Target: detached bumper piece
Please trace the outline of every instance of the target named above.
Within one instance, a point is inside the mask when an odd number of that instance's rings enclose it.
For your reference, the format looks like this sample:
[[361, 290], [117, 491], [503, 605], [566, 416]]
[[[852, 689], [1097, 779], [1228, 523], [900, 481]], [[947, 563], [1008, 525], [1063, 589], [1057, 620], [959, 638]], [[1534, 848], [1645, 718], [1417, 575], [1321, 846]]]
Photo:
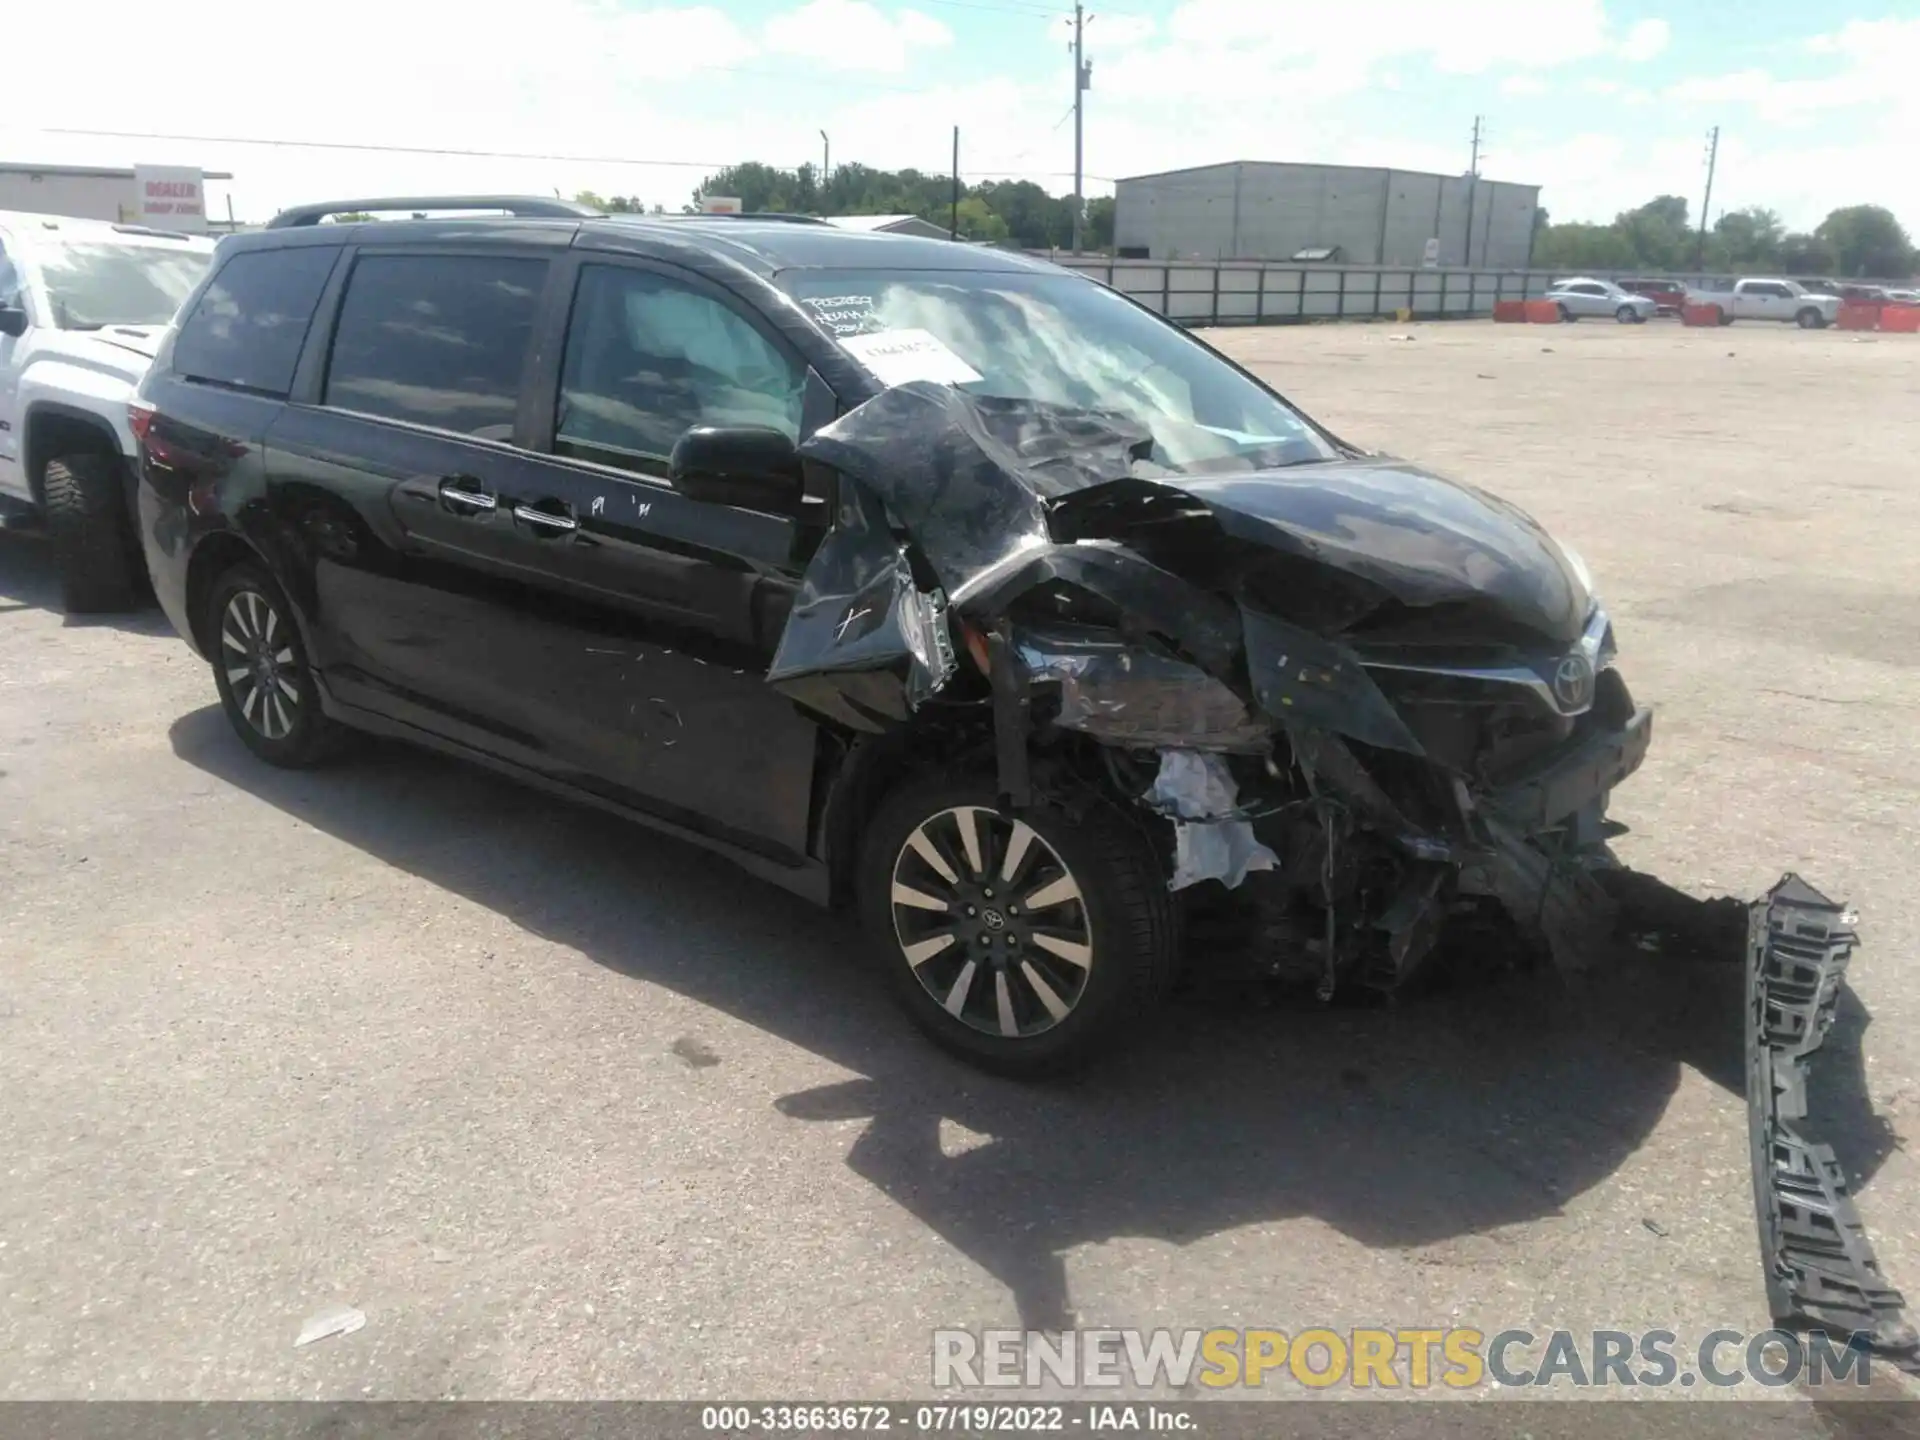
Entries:
[[1849, 1194], [1843, 1169], [1830, 1146], [1806, 1138], [1808, 1061], [1830, 1030], [1846, 968], [1856, 941], [1852, 915], [1791, 873], [1749, 909], [1747, 1036], [1750, 1141], [1758, 1228], [1771, 1315], [1780, 1323], [1854, 1336], [1911, 1367], [1920, 1351], [1920, 1337], [1905, 1317], [1903, 1297], [1886, 1282]]

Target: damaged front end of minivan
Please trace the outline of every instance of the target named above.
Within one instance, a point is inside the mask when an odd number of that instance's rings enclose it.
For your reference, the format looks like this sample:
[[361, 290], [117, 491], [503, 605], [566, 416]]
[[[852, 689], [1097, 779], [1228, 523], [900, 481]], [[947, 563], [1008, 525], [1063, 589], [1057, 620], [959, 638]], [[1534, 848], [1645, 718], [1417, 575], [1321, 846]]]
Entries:
[[1331, 992], [1348, 983], [1391, 991], [1418, 971], [1451, 915], [1498, 906], [1567, 969], [1584, 968], [1611, 926], [1609, 903], [1593, 872], [1604, 860], [1608, 793], [1642, 763], [1652, 726], [1614, 666], [1614, 635], [1579, 560], [1504, 501], [1396, 462], [1360, 456], [1223, 474], [1168, 474], [1150, 462], [1151, 437], [1123, 418], [912, 383], [882, 392], [806, 442], [801, 454], [839, 472], [839, 515], [807, 571], [769, 676], [773, 685], [852, 735], [878, 737], [937, 722], [979, 736], [1006, 808], [1091, 788], [1135, 810], [1162, 833], [1170, 887], [1220, 881], [1258, 907], [1272, 967]]

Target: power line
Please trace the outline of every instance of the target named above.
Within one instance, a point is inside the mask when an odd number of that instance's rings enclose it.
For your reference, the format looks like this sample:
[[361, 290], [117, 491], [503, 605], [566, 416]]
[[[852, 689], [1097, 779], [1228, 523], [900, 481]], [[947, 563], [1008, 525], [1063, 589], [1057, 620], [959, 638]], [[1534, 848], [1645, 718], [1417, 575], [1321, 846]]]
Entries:
[[[83, 136], [335, 151], [406, 154], [586, 164], [688, 168], [716, 171], [731, 168], [740, 161], [645, 158], [604, 155], [587, 155], [342, 142], [332, 142], [236, 136], [216, 136], [153, 132], [49, 127], [40, 133]], [[1068, 177], [1073, 171], [1017, 170], [1003, 166], [963, 171], [968, 176]], [[1087, 176], [1092, 179], [1113, 183], [1111, 177]], [[935, 167], [931, 173], [940, 173], [949, 167]]]
[[960, 9], [1033, 16], [1039, 18], [1067, 18], [1071, 12], [1055, 8], [1015, 3], [994, 3], [990, 0], [926, 0], [930, 3]]
[[711, 169], [721, 169], [732, 163], [689, 160], [639, 159], [618, 156], [494, 151], [475, 149], [203, 135], [48, 127], [41, 133], [96, 137], [340, 151], [409, 154], [475, 158], [509, 159], [588, 164], [643, 165]]

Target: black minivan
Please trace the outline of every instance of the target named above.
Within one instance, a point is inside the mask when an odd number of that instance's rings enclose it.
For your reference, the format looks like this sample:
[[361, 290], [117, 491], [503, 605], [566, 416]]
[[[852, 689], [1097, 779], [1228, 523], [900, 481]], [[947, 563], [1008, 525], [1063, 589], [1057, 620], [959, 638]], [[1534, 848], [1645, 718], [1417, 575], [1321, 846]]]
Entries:
[[[269, 764], [304, 767], [334, 754], [352, 730], [405, 737], [685, 838], [818, 902], [858, 905], [879, 967], [914, 1020], [946, 1047], [1002, 1073], [1035, 1074], [1076, 1065], [1153, 1007], [1176, 973], [1187, 901], [1227, 893], [1255, 913], [1273, 969], [1319, 987], [1394, 988], [1421, 967], [1448, 917], [1479, 907], [1511, 916], [1559, 960], [1578, 956], [1605, 902], [1577, 858], [1603, 851], [1607, 793], [1641, 762], [1651, 729], [1614, 666], [1613, 632], [1580, 558], [1499, 499], [1343, 443], [1204, 343], [1104, 284], [1025, 256], [931, 239], [856, 233], [800, 217], [598, 217], [558, 202], [481, 197], [307, 206], [221, 243], [211, 274], [183, 308], [135, 402], [143, 543], [163, 609], [203, 658], [238, 737]], [[381, 209], [469, 211], [452, 217], [320, 223]]]

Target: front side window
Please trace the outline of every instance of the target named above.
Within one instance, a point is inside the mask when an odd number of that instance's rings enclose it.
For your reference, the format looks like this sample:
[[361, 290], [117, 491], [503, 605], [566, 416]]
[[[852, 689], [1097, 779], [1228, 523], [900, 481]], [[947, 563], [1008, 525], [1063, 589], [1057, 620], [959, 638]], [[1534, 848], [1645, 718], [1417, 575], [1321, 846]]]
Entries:
[[545, 260], [508, 256], [407, 255], [363, 255], [349, 278], [334, 335], [324, 397], [325, 405], [492, 439], [511, 439], [521, 383], [547, 267]]
[[794, 271], [783, 274], [779, 281], [817, 323], [884, 385], [924, 379], [956, 384], [963, 392], [1119, 416], [1152, 432], [1152, 463], [1179, 473], [1236, 471], [1334, 459], [1335, 446], [1272, 392], [1167, 322], [1086, 277], [1050, 271]]
[[184, 378], [275, 396], [286, 396], [316, 303], [339, 252], [334, 247], [306, 246], [243, 251], [226, 260], [180, 327], [173, 350], [172, 369]]
[[555, 430], [557, 450], [653, 470], [693, 426], [759, 426], [799, 438], [805, 371], [739, 313], [716, 296], [652, 272], [590, 264], [582, 268], [567, 338]]
[[63, 330], [92, 330], [108, 325], [159, 326], [169, 324], [178, 308], [205, 275], [212, 252], [189, 248], [107, 242], [75, 242], [52, 246], [40, 257], [40, 270], [55, 324]]

